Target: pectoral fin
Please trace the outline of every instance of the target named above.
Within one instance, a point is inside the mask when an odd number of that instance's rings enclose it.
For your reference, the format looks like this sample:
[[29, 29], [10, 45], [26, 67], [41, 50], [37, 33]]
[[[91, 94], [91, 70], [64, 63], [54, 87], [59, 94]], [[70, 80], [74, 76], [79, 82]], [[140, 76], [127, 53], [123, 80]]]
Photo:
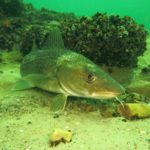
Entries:
[[41, 87], [39, 86], [46, 84], [48, 82], [49, 78], [49, 77], [42, 74], [30, 74], [24, 77], [24, 79], [28, 81], [37, 87]]
[[53, 98], [51, 104], [51, 111], [55, 113], [58, 113], [63, 111], [65, 107], [67, 99], [67, 96], [63, 94], [59, 94]]
[[12, 89], [12, 90], [16, 91], [14, 90], [22, 90], [29, 89], [34, 87], [34, 85], [23, 79], [19, 79], [21, 80], [17, 81]]
[[16, 83], [12, 89], [13, 90], [22, 90], [29, 89], [35, 87], [41, 87], [45, 86], [49, 79], [48, 77], [43, 75], [37, 74], [32, 74], [28, 75], [24, 77], [18, 81]]

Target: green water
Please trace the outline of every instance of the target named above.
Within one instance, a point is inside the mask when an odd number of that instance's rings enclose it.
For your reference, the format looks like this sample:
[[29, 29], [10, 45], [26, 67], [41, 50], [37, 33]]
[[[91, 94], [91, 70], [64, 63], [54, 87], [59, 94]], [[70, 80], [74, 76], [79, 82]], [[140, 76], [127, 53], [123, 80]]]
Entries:
[[92, 15], [97, 12], [105, 12], [109, 14], [120, 14], [118, 15], [123, 16], [127, 15], [133, 17], [138, 23], [146, 25], [145, 26], [145, 27], [150, 29], [150, 0], [41, 0], [43, 1], [37, 0], [25, 0], [23, 1], [27, 3], [31, 3], [37, 8], [39, 8], [43, 7], [53, 10], [61, 12], [73, 12], [77, 15]]

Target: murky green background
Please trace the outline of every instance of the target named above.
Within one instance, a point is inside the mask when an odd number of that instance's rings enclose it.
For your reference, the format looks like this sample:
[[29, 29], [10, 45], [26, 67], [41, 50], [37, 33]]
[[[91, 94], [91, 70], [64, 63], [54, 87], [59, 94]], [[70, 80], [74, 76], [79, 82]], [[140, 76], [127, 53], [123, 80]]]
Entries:
[[63, 12], [73, 12], [77, 15], [91, 15], [97, 12], [105, 12], [109, 14], [118, 14], [122, 16], [128, 15], [134, 18], [138, 23], [146, 25], [145, 26], [145, 27], [150, 29], [150, 0], [24, 0], [24, 2], [31, 3], [37, 8], [45, 7], [49, 9], [58, 11]]

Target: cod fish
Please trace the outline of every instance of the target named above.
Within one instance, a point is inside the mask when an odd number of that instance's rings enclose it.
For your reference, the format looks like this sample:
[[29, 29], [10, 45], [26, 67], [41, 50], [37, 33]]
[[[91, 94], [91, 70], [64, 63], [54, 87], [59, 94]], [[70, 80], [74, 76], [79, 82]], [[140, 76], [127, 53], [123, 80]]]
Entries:
[[117, 96], [125, 92], [125, 89], [117, 82], [90, 60], [82, 55], [67, 49], [64, 46], [64, 44], [60, 30], [56, 27], [52, 27], [54, 28], [50, 30], [47, 40], [42, 48], [38, 50], [32, 50], [29, 54], [25, 56], [22, 62], [20, 67], [20, 71], [22, 79], [18, 81], [14, 87], [15, 90], [23, 90], [36, 87], [50, 92], [57, 93], [57, 95], [52, 99], [51, 108], [52, 112], [57, 112], [62, 111], [65, 107], [66, 102], [68, 96], [72, 96], [89, 98], [100, 99], [109, 99]]

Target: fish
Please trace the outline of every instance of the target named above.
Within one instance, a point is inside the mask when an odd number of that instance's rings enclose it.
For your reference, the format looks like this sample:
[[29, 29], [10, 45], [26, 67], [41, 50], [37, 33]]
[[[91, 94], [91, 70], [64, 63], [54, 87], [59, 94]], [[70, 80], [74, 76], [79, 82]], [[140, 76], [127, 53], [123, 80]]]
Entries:
[[54, 27], [49, 31], [49, 35], [44, 45], [41, 49], [37, 49], [33, 50], [27, 55], [23, 59], [22, 64], [21, 62], [20, 69], [21, 79], [15, 84], [14, 89], [17, 90], [23, 90], [32, 88], [36, 87], [46, 91], [56, 93], [56, 96], [52, 99], [51, 106], [51, 111], [56, 112], [63, 111], [65, 107], [67, 101], [67, 97], [70, 96], [89, 98], [96, 99], [110, 99], [118, 96], [125, 92], [125, 88], [121, 85], [109, 75], [98, 66], [89, 59], [82, 55], [69, 49], [65, 48], [60, 29], [58, 27]]

